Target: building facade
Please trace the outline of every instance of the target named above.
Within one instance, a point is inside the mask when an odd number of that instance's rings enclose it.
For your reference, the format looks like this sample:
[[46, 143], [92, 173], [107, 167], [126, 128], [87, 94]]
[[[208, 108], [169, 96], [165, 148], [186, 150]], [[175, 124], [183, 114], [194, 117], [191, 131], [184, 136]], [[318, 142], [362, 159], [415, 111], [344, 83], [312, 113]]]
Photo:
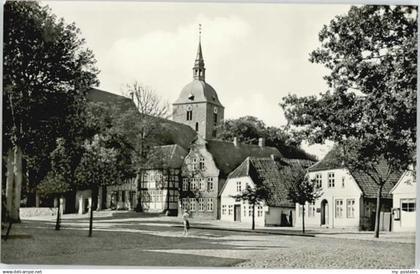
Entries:
[[393, 202], [393, 217], [392, 230], [396, 232], [403, 231], [416, 231], [416, 183], [413, 171], [406, 171], [391, 191]]
[[[351, 171], [338, 160], [337, 153], [337, 148], [334, 148], [319, 162], [309, 168], [308, 173], [309, 178], [314, 181], [317, 186], [321, 188], [322, 195], [314, 203], [305, 205], [305, 225], [330, 228], [348, 228], [358, 230], [373, 230], [375, 225], [376, 201], [378, 187], [371, 177], [360, 171]], [[391, 174], [383, 188], [381, 213], [380, 216], [381, 230], [390, 231], [391, 227], [391, 216], [392, 200], [389, 192], [398, 180], [401, 174]], [[296, 222], [297, 226], [302, 226], [302, 217], [303, 211], [301, 206], [297, 204], [296, 207], [297, 217]], [[386, 168], [382, 166], [377, 168]]]

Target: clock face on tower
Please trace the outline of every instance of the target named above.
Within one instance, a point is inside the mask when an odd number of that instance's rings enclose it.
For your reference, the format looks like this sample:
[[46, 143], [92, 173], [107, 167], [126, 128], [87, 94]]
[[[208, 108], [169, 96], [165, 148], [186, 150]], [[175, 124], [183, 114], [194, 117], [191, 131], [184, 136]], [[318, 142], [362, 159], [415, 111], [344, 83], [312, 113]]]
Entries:
[[187, 108], [188, 111], [192, 110], [192, 106], [190, 105], [188, 105]]
[[218, 111], [217, 107], [214, 107], [214, 113], [218, 114], [217, 113]]

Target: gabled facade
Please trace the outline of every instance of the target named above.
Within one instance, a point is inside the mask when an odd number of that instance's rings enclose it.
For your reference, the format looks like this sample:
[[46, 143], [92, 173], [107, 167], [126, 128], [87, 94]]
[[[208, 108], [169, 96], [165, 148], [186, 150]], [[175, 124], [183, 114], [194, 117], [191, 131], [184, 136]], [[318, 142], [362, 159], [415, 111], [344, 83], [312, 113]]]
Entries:
[[[313, 203], [305, 205], [305, 224], [308, 226], [320, 226], [328, 228], [349, 228], [361, 230], [373, 230], [375, 224], [376, 198], [378, 186], [370, 177], [362, 172], [351, 171], [337, 160], [337, 150], [333, 149], [319, 162], [308, 169], [308, 175], [322, 190], [322, 196]], [[392, 201], [389, 192], [398, 180], [400, 174], [392, 174], [383, 187], [381, 214], [381, 230], [389, 231], [391, 226], [391, 213]], [[297, 226], [301, 226], [301, 215], [303, 211], [300, 205], [296, 205], [297, 219]]]
[[182, 184], [180, 192], [181, 203], [179, 213], [186, 209], [190, 210], [193, 215], [211, 219], [217, 219], [221, 217], [220, 198], [220, 191], [225, 183], [228, 174], [241, 164], [248, 156], [263, 157], [269, 157], [272, 155], [276, 157], [281, 157], [280, 153], [276, 148], [264, 146], [262, 141], [260, 145], [254, 145], [240, 144], [237, 142], [228, 142], [216, 140], [205, 140], [199, 135], [191, 146], [182, 168]]
[[416, 182], [413, 171], [405, 171], [397, 183], [394, 187], [390, 192], [392, 196], [393, 206], [393, 216], [392, 231], [398, 232], [401, 231], [416, 231]]
[[287, 179], [281, 171], [285, 169], [291, 169], [292, 166], [283, 161], [277, 160], [273, 157], [260, 158], [252, 157], [247, 157], [242, 164], [229, 174], [228, 178], [221, 192], [221, 220], [227, 221], [247, 223], [252, 224], [252, 216], [254, 209], [248, 202], [233, 198], [232, 196], [240, 195], [244, 189], [248, 187], [255, 188], [256, 184], [261, 184], [270, 189], [271, 194], [270, 198], [255, 206], [255, 222], [256, 226], [293, 226], [295, 218], [295, 205], [287, 197], [287, 188], [286, 183]]
[[141, 168], [138, 177], [138, 203], [137, 210], [144, 212], [159, 213], [164, 213], [168, 215], [177, 215], [179, 196], [179, 190], [181, 178], [181, 168], [187, 153], [187, 151], [178, 145], [159, 146], [155, 147], [149, 154], [149, 160], [145, 167]]

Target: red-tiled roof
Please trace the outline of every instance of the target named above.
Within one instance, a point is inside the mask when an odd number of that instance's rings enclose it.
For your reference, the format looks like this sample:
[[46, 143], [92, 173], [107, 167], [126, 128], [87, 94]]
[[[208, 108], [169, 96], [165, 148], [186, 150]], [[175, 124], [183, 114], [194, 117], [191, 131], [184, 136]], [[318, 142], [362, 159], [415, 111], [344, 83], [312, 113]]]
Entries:
[[232, 142], [229, 142], [217, 140], [207, 140], [207, 145], [206, 143], [207, 150], [211, 153], [216, 164], [221, 173], [220, 175], [222, 178], [226, 178], [230, 172], [231, 172], [243, 162], [246, 158], [250, 156], [257, 157], [270, 157], [273, 155], [278, 158], [281, 158], [282, 156], [276, 148], [272, 147], [265, 146], [261, 147], [257, 145], [241, 144], [240, 143], [235, 146]]
[[270, 156], [269, 158], [247, 157], [236, 169], [229, 174], [228, 178], [235, 178], [249, 176], [255, 182], [260, 182], [271, 190], [271, 197], [266, 201], [268, 206], [285, 207], [295, 207], [294, 203], [288, 199], [287, 178], [286, 174], [289, 172], [294, 172], [295, 168], [307, 167], [313, 163], [311, 160], [289, 159], [273, 160]]

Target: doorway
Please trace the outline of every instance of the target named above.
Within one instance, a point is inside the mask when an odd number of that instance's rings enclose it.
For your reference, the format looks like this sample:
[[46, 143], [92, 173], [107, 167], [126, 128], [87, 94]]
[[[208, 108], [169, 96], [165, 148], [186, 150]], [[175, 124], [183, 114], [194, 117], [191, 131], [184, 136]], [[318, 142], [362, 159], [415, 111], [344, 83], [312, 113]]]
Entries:
[[321, 203], [321, 225], [327, 225], [329, 223], [328, 216], [328, 201], [324, 199]]
[[234, 221], [236, 222], [240, 222], [241, 220], [241, 206], [239, 205], [234, 205]]

